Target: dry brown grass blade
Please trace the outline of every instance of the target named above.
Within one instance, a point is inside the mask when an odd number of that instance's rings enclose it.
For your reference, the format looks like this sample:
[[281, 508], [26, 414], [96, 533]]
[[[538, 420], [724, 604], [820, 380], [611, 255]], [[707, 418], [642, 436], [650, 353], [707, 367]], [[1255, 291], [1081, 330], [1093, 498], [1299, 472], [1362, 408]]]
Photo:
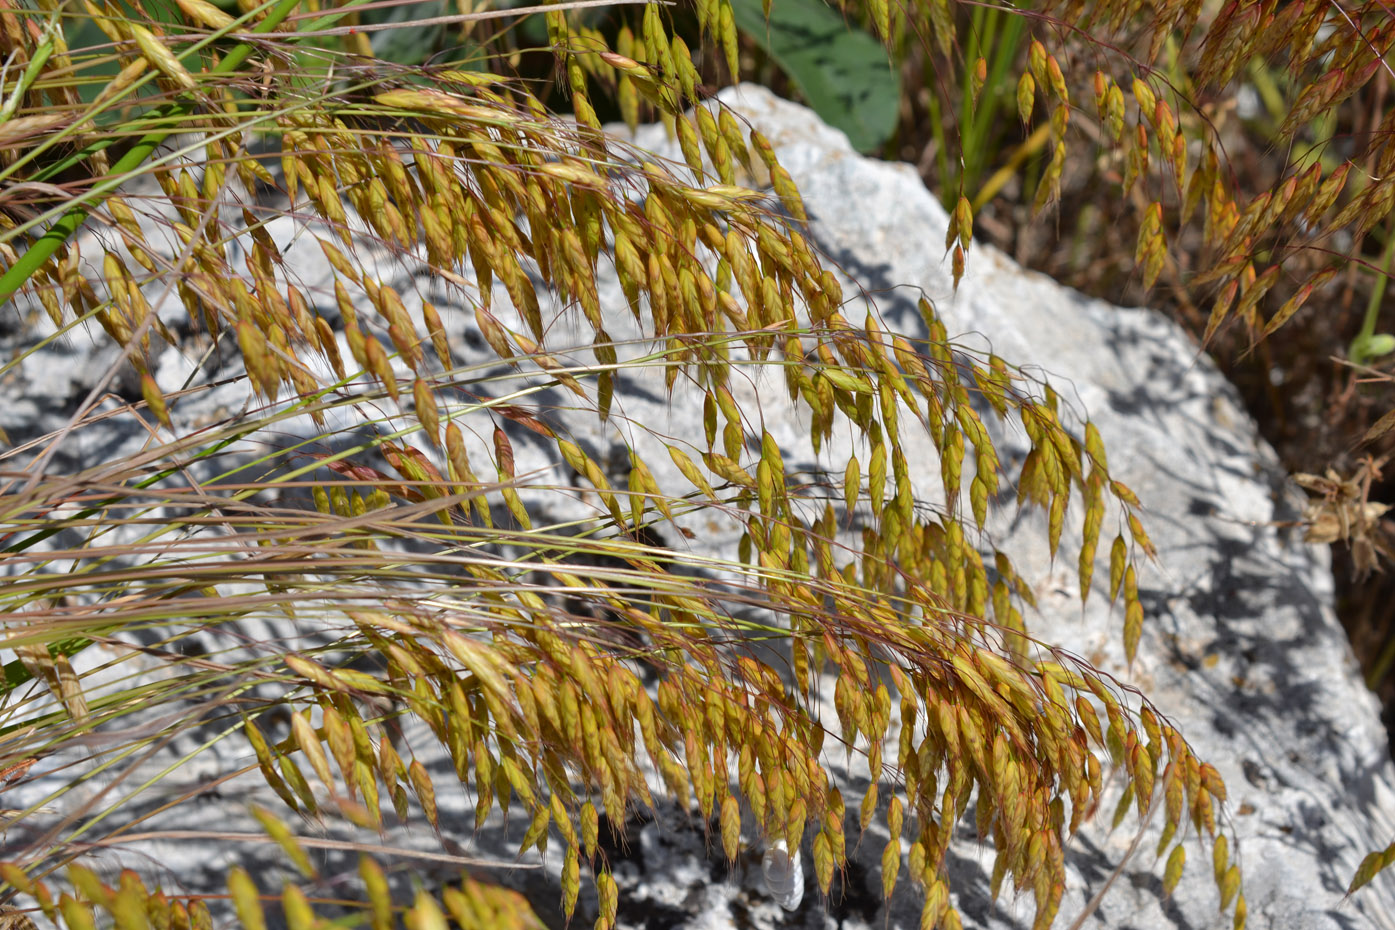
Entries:
[[52, 655], [46, 646], [24, 645], [15, 645], [11, 647], [34, 679], [42, 681], [53, 696], [64, 707], [75, 726], [84, 728], [92, 721], [79, 679], [67, 657], [61, 654]]

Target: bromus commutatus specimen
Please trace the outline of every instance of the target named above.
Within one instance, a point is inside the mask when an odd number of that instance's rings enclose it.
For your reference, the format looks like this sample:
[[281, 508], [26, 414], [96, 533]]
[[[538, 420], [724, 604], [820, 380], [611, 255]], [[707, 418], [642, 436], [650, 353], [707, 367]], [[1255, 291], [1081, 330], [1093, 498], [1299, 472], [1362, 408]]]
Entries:
[[[52, 435], [14, 437], [1, 497], [9, 734], [0, 766], [38, 760], [26, 777], [56, 780], [53, 809], [0, 872], [11, 896], [63, 925], [207, 925], [206, 901], [157, 892], [146, 878], [94, 869], [93, 850], [160, 838], [116, 821], [174, 769], [146, 769], [183, 729], [199, 734], [189, 756], [238, 739], [280, 808], [256, 807], [255, 830], [161, 834], [169, 841], [275, 842], [302, 877], [277, 889], [236, 865], [223, 878], [239, 921], [307, 926], [348, 909], [375, 927], [526, 923], [522, 904], [474, 876], [406, 899], [390, 890], [399, 859], [427, 854], [379, 840], [390, 814], [441, 830], [436, 862], [479, 868], [440, 820], [443, 781], [466, 787], [483, 825], [501, 809], [527, 824], [518, 845], [560, 857], [562, 912], [588, 907], [600, 928], [613, 926], [619, 901], [598, 832], [663, 791], [717, 823], [726, 855], [741, 851], [743, 813], [764, 842], [808, 848], [823, 892], [846, 859], [845, 806], [877, 816], [881, 782], [900, 786], [887, 806], [883, 891], [905, 881], [924, 891], [924, 926], [959, 924], [943, 869], [949, 841], [972, 802], [979, 837], [996, 851], [992, 885], [1031, 894], [1039, 927], [1057, 918], [1068, 835], [1105, 800], [1108, 771], [1124, 786], [1113, 807], [1163, 823], [1164, 889], [1180, 881], [1191, 830], [1207, 839], [1223, 906], [1245, 921], [1239, 871], [1217, 826], [1222, 780], [1144, 700], [1082, 663], [1029, 639], [1020, 609], [1032, 596], [1005, 555], [979, 552], [977, 533], [1000, 494], [1045, 511], [1054, 552], [1072, 499], [1085, 515], [1078, 577], [1088, 597], [1100, 542], [1109, 546], [1108, 597], [1121, 599], [1130, 656], [1143, 624], [1134, 560], [1151, 552], [1133, 492], [1112, 478], [1096, 430], [1067, 431], [1054, 394], [1000, 360], [957, 353], [931, 303], [919, 306], [927, 340], [886, 331], [874, 315], [851, 319], [839, 280], [802, 233], [801, 198], [764, 136], [696, 103], [702, 74], [650, 4], [622, 49], [564, 4], [541, 13], [575, 121], [548, 112], [550, 90], [510, 75], [511, 37], [446, 67], [365, 67], [361, 8], [313, 9], [288, 1], [233, 12], [185, 0], [155, 15], [93, 4], [0, 10], [4, 53], [28, 67], [13, 92], [0, 201], [26, 207], [0, 213], [0, 290], [61, 334], [96, 323], [123, 355]], [[818, 448], [842, 452], [836, 468], [796, 474], [740, 389], [763, 370], [785, 387]], [[638, 93], [673, 125], [688, 165], [659, 164], [604, 137], [590, 94], [613, 92], [623, 101]], [[623, 417], [625, 379], [648, 373], [663, 390], [695, 390], [705, 435], [673, 437]], [[123, 416], [148, 431], [146, 447], [98, 464], [76, 460], [73, 440]], [[881, 774], [863, 797], [846, 797], [828, 773], [824, 752], [839, 740]], [[560, 399], [624, 440], [629, 455], [611, 462], [557, 424]], [[195, 372], [173, 386], [157, 361], [169, 343], [192, 358], [237, 358], [227, 382]], [[940, 506], [919, 494], [904, 440], [914, 431], [939, 449]], [[740, 49], [728, 6], [700, 3], [697, 22], [736, 74]], [[1006, 477], [983, 415], [1019, 423], [1034, 451]], [[1070, 113], [1062, 66], [1032, 44], [1033, 85]], [[1142, 80], [1133, 90], [1145, 113], [1185, 177], [1172, 119]], [[396, 261], [443, 283], [452, 307], [392, 284], [383, 268]], [[707, 523], [731, 530], [734, 550], [695, 560], [678, 541]], [[615, 333], [595, 272], [613, 265], [633, 333]], [[43, 18], [91, 17], [108, 41], [76, 49]], [[322, 253], [334, 274], [309, 288], [289, 254], [292, 244]], [[1139, 258], [1151, 278], [1162, 261], [1163, 211], [1155, 208]], [[453, 339], [465, 317], [495, 360], [464, 363]], [[326, 851], [357, 853], [358, 890], [348, 895]], [[200, 396], [232, 387], [256, 398], [210, 414]], [[961, 197], [948, 249], [969, 246], [973, 211]], [[93, 98], [77, 93], [99, 62], [121, 67]], [[1102, 81], [1100, 113], [1124, 122], [1119, 85]], [[106, 391], [129, 369], [141, 399], [115, 404]], [[487, 14], [448, 14], [465, 39]], [[546, 470], [518, 466], [534, 446], [552, 457]], [[871, 7], [880, 34], [893, 35], [890, 10]], [[1064, 152], [1065, 116], [1053, 118], [1053, 152]], [[768, 176], [771, 198], [736, 184]], [[587, 518], [551, 518], [580, 498]]]

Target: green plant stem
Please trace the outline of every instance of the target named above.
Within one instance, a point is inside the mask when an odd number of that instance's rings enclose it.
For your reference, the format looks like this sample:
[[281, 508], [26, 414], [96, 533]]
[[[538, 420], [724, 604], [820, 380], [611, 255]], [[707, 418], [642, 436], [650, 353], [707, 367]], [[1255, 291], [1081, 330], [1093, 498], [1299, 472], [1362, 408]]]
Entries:
[[[944, 128], [944, 116], [938, 95], [932, 92], [928, 97], [928, 108], [931, 116], [930, 123], [932, 138], [936, 146], [936, 156], [939, 167], [940, 177], [947, 179], [951, 177], [947, 135]], [[952, 209], [954, 202], [955, 186], [950, 184], [944, 184], [941, 193], [941, 200], [946, 209]]]
[[1366, 685], [1373, 691], [1377, 690], [1388, 674], [1395, 661], [1395, 637], [1390, 637], [1384, 644], [1378, 658], [1366, 676]]
[[[63, 214], [0, 278], [0, 306], [4, 305], [81, 226], [91, 213], [90, 201], [118, 187], [125, 177], [139, 168], [156, 148], [177, 131], [177, 126], [167, 125], [146, 134], [113, 165], [107, 182], [95, 186]], [[255, 34], [273, 31], [300, 4], [301, 0], [280, 0], [251, 31]], [[253, 46], [245, 41], [233, 47], [211, 70], [211, 75], [224, 75], [232, 73], [252, 54]], [[193, 111], [196, 102], [191, 96], [186, 97], [159, 109], [155, 115], [160, 123], [170, 124]]]
[[47, 37], [37, 49], [10, 95], [0, 107], [0, 122], [7, 122], [13, 115], [23, 98], [40, 74], [54, 51], [55, 45], [50, 31], [57, 20], [51, 20], [46, 30]]
[[[1027, 22], [1022, 16], [1000, 10], [981, 7], [975, 9], [976, 28], [972, 37], [974, 59], [987, 53], [989, 59], [988, 72], [978, 103], [974, 105], [969, 87], [966, 83], [962, 113], [968, 114], [967, 126], [962, 133], [963, 176], [960, 187], [966, 192], [975, 189], [992, 153], [987, 142], [998, 125], [1002, 99], [1000, 90], [1018, 56]], [[980, 12], [983, 19], [981, 35], [978, 28]]]
[[1392, 262], [1395, 258], [1395, 217], [1387, 221], [1385, 244], [1381, 267], [1366, 306], [1361, 329], [1353, 341], [1349, 353], [1350, 359], [1354, 365], [1364, 365], [1371, 359], [1367, 348], [1375, 333], [1376, 325], [1388, 282]]
[[[46, 166], [28, 180], [41, 182], [49, 180], [119, 141], [119, 136], [108, 134], [90, 143], [61, 161]], [[275, 0], [265, 0], [258, 8], [249, 12], [242, 18], [192, 44], [176, 56], [181, 62], [231, 33], [240, 31], [247, 19], [264, 9], [270, 8]], [[160, 107], [124, 125], [133, 128], [136, 123], [147, 122], [154, 126], [189, 113], [191, 108], [181, 108], [178, 101]], [[211, 69], [211, 74], [227, 74], [239, 67], [251, 52], [251, 47], [244, 42], [229, 50], [227, 56]], [[9, 176], [45, 150], [46, 146], [39, 146], [0, 172], [0, 180]], [[253, 27], [252, 33], [273, 32], [280, 23], [269, 21], [277, 11], [273, 10], [264, 22]], [[158, 72], [151, 71], [131, 86], [132, 91], [155, 79]], [[93, 118], [119, 102], [120, 98], [113, 98], [101, 108], [89, 114], [88, 118]], [[289, 13], [289, 9], [276, 16], [282, 22]]]

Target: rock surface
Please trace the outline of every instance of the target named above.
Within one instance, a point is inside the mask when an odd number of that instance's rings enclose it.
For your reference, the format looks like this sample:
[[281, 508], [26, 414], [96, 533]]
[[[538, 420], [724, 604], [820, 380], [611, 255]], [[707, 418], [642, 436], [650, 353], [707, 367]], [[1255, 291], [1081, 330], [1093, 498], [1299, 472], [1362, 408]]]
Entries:
[[[923, 335], [915, 302], [927, 294], [966, 349], [987, 350], [1045, 375], [1069, 403], [1089, 414], [1104, 435], [1112, 471], [1143, 498], [1160, 559], [1139, 581], [1149, 615], [1138, 662], [1129, 670], [1122, 658], [1121, 618], [1096, 596], [1081, 608], [1073, 569], [1045, 557], [1043, 524], [1006, 513], [989, 530], [1036, 587], [1040, 614], [1027, 620], [1034, 635], [1062, 645], [1147, 694], [1226, 780], [1252, 926], [1290, 930], [1395, 928], [1395, 880], [1383, 877], [1348, 901], [1342, 893], [1364, 854], [1395, 839], [1395, 775], [1375, 701], [1366, 691], [1333, 610], [1328, 557], [1279, 525], [1295, 516], [1295, 496], [1231, 389], [1182, 332], [1154, 313], [1092, 301], [1018, 268], [991, 248], [974, 247], [964, 281], [954, 294], [943, 252], [947, 216], [910, 168], [864, 159], [809, 111], [746, 85], [721, 98], [767, 136], [803, 194], [814, 243], [867, 294], [888, 326]], [[831, 902], [811, 890], [791, 914], [776, 907], [759, 876], [759, 844], [731, 870], [692, 815], [665, 808], [611, 850], [621, 891], [621, 926], [647, 928], [918, 927], [919, 907], [903, 881], [889, 905], [879, 900], [881, 835], [861, 843]], [[1110, 878], [1133, 838], [1127, 827], [1111, 835], [1092, 824], [1067, 847], [1072, 876], [1058, 924], [1064, 927], [1107, 887], [1085, 927], [1189, 930], [1222, 926], [1207, 855], [1193, 842], [1184, 885], [1166, 899], [1148, 839], [1116, 879]], [[0, 423], [17, 440], [57, 428], [100, 370], [101, 341], [78, 338], [31, 356]], [[568, 398], [556, 395], [557, 417], [600, 462], [619, 452], [615, 423], [631, 422], [673, 437], [701, 434], [700, 406], [667, 397], [659, 371], [633, 375], [617, 387], [616, 420], [606, 427], [564, 413]], [[279, 858], [259, 847], [190, 848], [190, 843], [152, 839], [120, 860], [174, 882], [171, 891], [218, 890], [226, 864], [235, 860], [269, 871]], [[987, 900], [990, 852], [964, 840], [952, 848], [954, 889], [967, 927], [1016, 927], [1030, 924], [1030, 907]], [[442, 309], [458, 360], [494, 371], [462, 294], [384, 262], [380, 277]], [[781, 386], [752, 381], [737, 401], [759, 407], [791, 466], [842, 470], [835, 451], [816, 456]], [[256, 778], [234, 782], [201, 810], [172, 810], [156, 821], [163, 829], [197, 829], [215, 821], [229, 831], [256, 832], [244, 805], [259, 790]], [[506, 849], [496, 829], [473, 835], [472, 798], [438, 792], [451, 851], [496, 858]], [[113, 419], [65, 444], [59, 463], [78, 466], [139, 448], [143, 434]], [[532, 895], [547, 923], [560, 925], [554, 889], [559, 863], [554, 855], [535, 869], [499, 873]], [[160, 790], [205, 780], [249, 761], [238, 739], [224, 741]], [[175, 405], [174, 416], [185, 427], [239, 409], [246, 397], [229, 386]], [[308, 244], [287, 255], [298, 283], [330, 309], [329, 269], [317, 247]], [[221, 374], [170, 348], [157, 374], [164, 388]], [[735, 539], [736, 527], [704, 523], [686, 555], [697, 564]], [[611, 279], [600, 291], [616, 340], [636, 333], [617, 284]], [[552, 474], [558, 465], [519, 435], [518, 473]], [[641, 127], [633, 142], [681, 161], [661, 127]], [[994, 435], [1010, 474], [1026, 448], [1022, 436]], [[547, 497], [554, 520], [585, 519], [595, 502], [560, 504]], [[55, 781], [39, 778], [5, 804], [36, 803]], [[450, 877], [459, 863], [422, 861], [420, 875]], [[391, 836], [390, 841], [440, 851], [433, 836]], [[296, 225], [289, 219], [269, 229], [276, 242], [292, 241]], [[922, 491], [933, 499], [939, 470], [931, 465]], [[661, 486], [684, 486], [676, 474], [655, 474]], [[449, 778], [450, 764], [442, 758], [432, 771]], [[917, 450], [933, 463], [928, 439]]]

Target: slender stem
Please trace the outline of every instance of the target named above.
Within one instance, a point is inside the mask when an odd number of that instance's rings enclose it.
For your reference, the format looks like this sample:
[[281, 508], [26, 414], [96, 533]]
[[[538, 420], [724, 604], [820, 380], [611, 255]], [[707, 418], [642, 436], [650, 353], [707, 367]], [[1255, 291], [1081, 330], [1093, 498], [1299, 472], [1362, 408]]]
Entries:
[[1370, 358], [1367, 348], [1369, 342], [1375, 334], [1376, 325], [1388, 282], [1392, 262], [1395, 258], [1395, 218], [1387, 221], [1385, 247], [1380, 272], [1369, 296], [1360, 332], [1353, 341], [1349, 353], [1352, 362], [1357, 365], [1364, 365]]
[[[944, 128], [945, 123], [939, 96], [932, 85], [931, 91], [928, 95], [928, 107], [930, 111], [930, 123], [932, 138], [937, 149], [936, 153], [940, 176], [946, 178], [951, 177], [947, 135]], [[951, 208], [954, 201], [950, 199], [955, 190], [950, 186], [946, 186], [941, 194], [942, 202], [947, 209]]]
[[[90, 202], [120, 184], [124, 177], [139, 168], [156, 148], [178, 129], [170, 124], [193, 111], [196, 101], [190, 95], [161, 108], [155, 114], [163, 126], [146, 134], [111, 167], [110, 183], [97, 185], [76, 201], [0, 278], [0, 305], [4, 305], [77, 230], [87, 220], [92, 208]], [[301, 0], [280, 0], [250, 32], [257, 34], [272, 32], [300, 4]], [[232, 48], [211, 70], [212, 75], [224, 75], [232, 73], [252, 54], [252, 43], [243, 42]]]
[[[991, 100], [993, 93], [992, 85], [985, 80], [977, 103], [973, 100], [972, 81], [964, 81], [962, 111], [965, 116], [961, 130], [961, 169], [958, 187], [961, 194], [972, 189], [976, 182], [981, 154], [981, 127], [985, 114], [979, 109], [986, 99]], [[969, 51], [965, 61], [968, 68], [977, 68], [977, 58], [983, 57], [993, 49], [999, 22], [999, 14], [984, 7], [977, 7], [975, 11]], [[988, 108], [991, 114], [991, 102]]]
[[1376, 662], [1372, 666], [1366, 676], [1366, 685], [1373, 691], [1377, 690], [1391, 670], [1392, 664], [1395, 664], [1395, 637], [1387, 639]]

